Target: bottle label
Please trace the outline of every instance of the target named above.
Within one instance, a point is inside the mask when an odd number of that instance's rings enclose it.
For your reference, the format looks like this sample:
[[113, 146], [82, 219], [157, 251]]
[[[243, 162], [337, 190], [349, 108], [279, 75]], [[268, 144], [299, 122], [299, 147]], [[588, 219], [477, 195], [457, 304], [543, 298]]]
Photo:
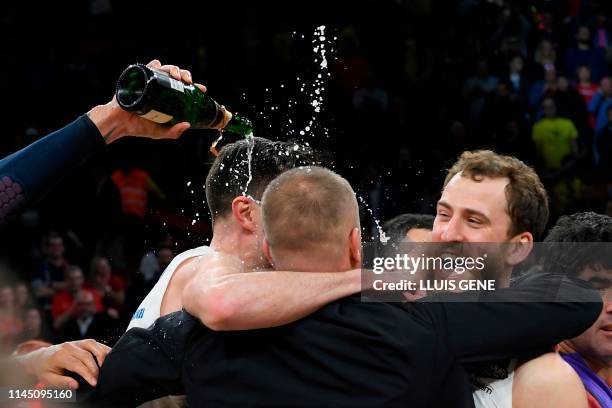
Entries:
[[170, 84], [172, 88], [173, 89], [178, 91], [184, 93], [184, 84], [180, 81], [176, 80], [173, 78], [169, 77]]
[[163, 83], [164, 86], [169, 86], [173, 89], [178, 91], [184, 94], [184, 84], [180, 81], [173, 78], [166, 72], [151, 68], [155, 76], [159, 81]]
[[150, 110], [150, 111], [143, 115], [140, 115], [141, 117], [157, 123], [163, 124], [168, 122], [172, 120], [173, 116], [162, 113], [154, 110]]

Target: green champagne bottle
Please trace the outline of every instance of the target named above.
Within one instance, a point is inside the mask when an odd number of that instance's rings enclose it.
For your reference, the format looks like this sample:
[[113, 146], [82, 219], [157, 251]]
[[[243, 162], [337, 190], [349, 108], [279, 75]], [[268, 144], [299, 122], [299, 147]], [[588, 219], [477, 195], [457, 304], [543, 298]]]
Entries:
[[137, 114], [146, 119], [162, 124], [170, 126], [177, 123], [186, 121], [190, 123], [192, 128], [201, 129], [222, 129], [245, 137], [252, 136], [253, 130], [251, 122], [247, 119], [231, 113], [194, 85], [188, 85], [171, 77], [168, 73], [140, 64], [134, 64], [127, 67], [120, 76], [116, 88], [116, 100], [123, 109]]

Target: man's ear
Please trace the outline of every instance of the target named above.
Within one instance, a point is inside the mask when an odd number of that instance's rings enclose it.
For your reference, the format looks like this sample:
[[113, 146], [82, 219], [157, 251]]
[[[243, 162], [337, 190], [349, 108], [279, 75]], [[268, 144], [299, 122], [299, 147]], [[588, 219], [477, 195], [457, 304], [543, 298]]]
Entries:
[[351, 230], [349, 237], [349, 253], [351, 265], [353, 269], [361, 268], [362, 262], [362, 256], [361, 235], [360, 230], [357, 226]]
[[508, 248], [506, 259], [506, 262], [510, 265], [514, 266], [520, 264], [528, 257], [531, 252], [533, 248], [533, 235], [529, 232], [524, 232], [517, 235], [511, 239], [507, 248]]
[[269, 244], [266, 238], [264, 236], [262, 247], [263, 253], [266, 259], [271, 266], [274, 267], [274, 264], [270, 249]]
[[253, 211], [253, 206], [256, 205], [253, 200], [245, 196], [236, 196], [232, 202], [232, 214], [238, 225], [242, 228], [250, 232], [256, 232], [256, 225], [254, 216]]

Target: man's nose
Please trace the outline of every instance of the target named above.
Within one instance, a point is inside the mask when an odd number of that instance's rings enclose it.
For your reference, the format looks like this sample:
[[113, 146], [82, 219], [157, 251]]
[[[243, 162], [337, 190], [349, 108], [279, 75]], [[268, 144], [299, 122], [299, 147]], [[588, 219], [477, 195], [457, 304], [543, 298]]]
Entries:
[[442, 235], [442, 240], [445, 242], [464, 242], [465, 240], [462, 223], [459, 217], [453, 216], [450, 221], [446, 225], [444, 231]]

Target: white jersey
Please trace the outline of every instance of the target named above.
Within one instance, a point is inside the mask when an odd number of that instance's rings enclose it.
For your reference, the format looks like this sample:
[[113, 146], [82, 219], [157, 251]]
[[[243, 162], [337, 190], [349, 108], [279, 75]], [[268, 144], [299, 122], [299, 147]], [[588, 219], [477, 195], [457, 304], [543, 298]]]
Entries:
[[191, 258], [207, 255], [215, 251], [206, 245], [200, 247], [188, 250], [176, 256], [171, 262], [162, 274], [157, 282], [142, 302], [134, 314], [128, 326], [127, 331], [133, 327], [146, 328], [150, 327], [161, 314], [161, 306], [165, 292], [172, 277], [177, 267], [185, 261]]
[[516, 364], [516, 360], [512, 360], [509, 368], [507, 377], [502, 379], [483, 378], [481, 377], [477, 379], [483, 386], [473, 391], [472, 395], [474, 400], [474, 404], [476, 408], [512, 408], [512, 392], [515, 369]]

